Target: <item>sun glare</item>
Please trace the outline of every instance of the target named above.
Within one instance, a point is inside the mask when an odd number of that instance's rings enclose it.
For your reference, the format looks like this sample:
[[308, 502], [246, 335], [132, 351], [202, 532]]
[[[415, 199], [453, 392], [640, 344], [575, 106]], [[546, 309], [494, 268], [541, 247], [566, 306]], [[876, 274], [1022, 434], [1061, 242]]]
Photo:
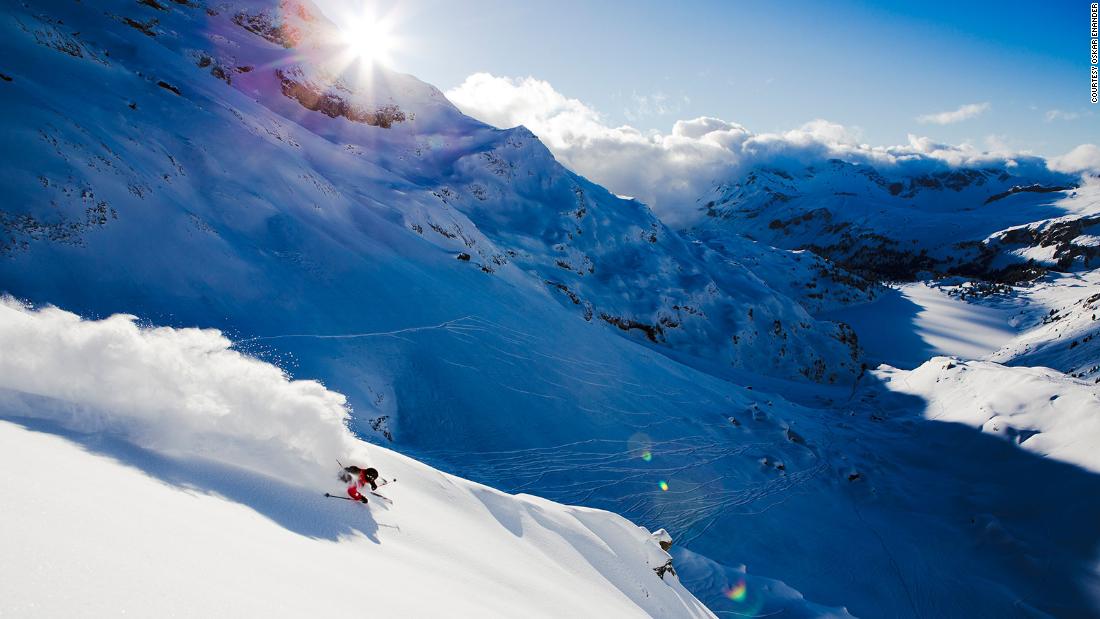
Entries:
[[385, 65], [390, 63], [390, 54], [394, 46], [394, 40], [390, 26], [385, 19], [379, 19], [368, 13], [346, 22], [341, 29], [342, 38], [350, 54], [356, 59], [362, 61], [364, 65], [379, 64]]

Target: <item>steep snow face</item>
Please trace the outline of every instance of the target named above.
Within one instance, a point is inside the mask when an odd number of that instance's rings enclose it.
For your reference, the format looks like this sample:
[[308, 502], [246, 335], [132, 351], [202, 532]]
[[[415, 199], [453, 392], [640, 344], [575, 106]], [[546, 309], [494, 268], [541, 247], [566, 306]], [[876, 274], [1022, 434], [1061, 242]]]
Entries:
[[[533, 617], [587, 616], [626, 617], [714, 617], [669, 574], [659, 578], [647, 561], [664, 552], [646, 531], [611, 513], [560, 505], [529, 496], [512, 496], [449, 476], [379, 448], [371, 448], [371, 463], [401, 480], [389, 488], [393, 506], [374, 496], [370, 506], [324, 498], [321, 493], [202, 463], [169, 460], [98, 437], [71, 436], [46, 426], [0, 420], [0, 476], [8, 496], [0, 537], [6, 556], [0, 571], [0, 610], [17, 617], [162, 615], [299, 617], [311, 615], [338, 616], [372, 613], [380, 616]], [[63, 465], [69, 491], [57, 490], [58, 467]]]
[[743, 179], [717, 186], [711, 195], [699, 199], [707, 218], [696, 227], [696, 234], [705, 240], [740, 234], [787, 249], [808, 248], [872, 279], [909, 280], [921, 272], [993, 275], [993, 271], [1009, 265], [991, 265], [999, 252], [981, 243], [993, 233], [1014, 226], [1074, 213], [1078, 208], [1065, 202], [1072, 199], [1080, 179], [1049, 171], [1040, 162], [1025, 161], [1015, 167], [949, 168], [936, 172], [909, 173], [904, 161], [893, 170], [833, 159], [823, 165], [758, 168], [749, 172]]
[[[767, 374], [843, 382], [856, 364], [850, 334], [813, 318], [745, 270], [715, 272], [640, 204], [618, 198], [559, 167], [528, 131], [500, 131], [458, 115], [427, 86], [380, 71], [363, 99], [321, 76], [308, 48], [283, 48], [284, 19], [296, 24], [305, 18], [256, 5], [118, 2], [13, 4], [0, 22], [6, 92], [0, 126], [11, 139], [0, 175], [11, 199], [3, 205], [0, 289], [98, 317], [125, 310], [161, 324], [223, 327], [238, 344], [348, 394], [354, 431], [432, 457], [437, 466], [506, 487], [623, 511], [651, 528], [675, 527], [677, 537], [714, 530], [730, 501], [749, 501], [812, 482], [825, 468], [812, 451], [791, 439], [791, 423], [782, 401], [735, 385], [712, 374], [766, 381]], [[704, 498], [704, 509], [678, 499], [683, 489], [706, 489], [731, 476], [751, 489], [735, 497], [720, 493]], [[728, 564], [740, 556], [722, 535], [708, 545]], [[192, 434], [204, 438], [216, 417], [196, 419]], [[145, 409], [133, 407], [132, 427], [143, 428]], [[543, 454], [517, 464], [506, 451]], [[217, 337], [199, 335], [199, 346], [216, 346]], [[657, 450], [656, 460], [641, 458], [643, 447]], [[149, 431], [172, 448], [171, 434]]]
[[[12, 81], [3, 83], [12, 156], [3, 174], [13, 200], [0, 212], [4, 252], [0, 276], [8, 292], [103, 312], [132, 311], [225, 317], [227, 325], [245, 329], [255, 322], [254, 304], [283, 306], [279, 330], [297, 330], [371, 310], [363, 299], [348, 300], [350, 290], [369, 290], [385, 275], [391, 288], [430, 269], [434, 278], [462, 278], [469, 296], [498, 297], [490, 288], [505, 286], [521, 290], [527, 305], [554, 302], [581, 319], [701, 366], [744, 368], [821, 381], [845, 381], [859, 364], [847, 331], [813, 319], [796, 303], [772, 290], [744, 267], [712, 270], [638, 202], [623, 200], [562, 168], [538, 140], [522, 128], [502, 132], [463, 116], [433, 87], [383, 68], [361, 69], [336, 42], [342, 39], [309, 2], [230, 2], [219, 4], [131, 3], [118, 0], [105, 11], [74, 3], [12, 9], [5, 22], [4, 54], [11, 59]], [[377, 303], [394, 316], [422, 303], [394, 290]], [[73, 103], [73, 92], [106, 93]], [[44, 276], [56, 268], [72, 275], [69, 280]], [[106, 298], [131, 299], [133, 303], [102, 303]], [[182, 256], [203, 256], [202, 263], [188, 263]], [[132, 254], [146, 256], [140, 265], [129, 263]]]
[[[680, 585], [662, 544], [668, 534], [653, 534], [608, 511], [565, 506], [531, 496], [513, 496], [446, 474], [388, 450], [355, 440], [345, 426], [344, 398], [312, 381], [293, 381], [275, 367], [232, 351], [219, 332], [138, 327], [127, 315], [89, 322], [57, 309], [34, 311], [5, 300], [0, 306], [0, 478], [7, 494], [0, 529], [6, 559], [0, 567], [0, 612], [22, 616], [162, 614], [300, 616], [372, 612], [383, 616], [556, 617], [567, 615], [619, 617], [714, 617]], [[393, 483], [383, 486], [389, 500], [371, 495], [369, 505], [323, 498], [323, 490], [343, 495], [343, 486], [335, 479], [336, 459], [377, 467]]]
[[935, 357], [910, 372], [885, 367], [878, 371], [890, 389], [899, 393], [918, 395], [928, 401], [925, 417], [936, 420], [965, 423], [1019, 444], [1023, 448], [1060, 460], [1081, 466], [1095, 472], [1100, 472], [1100, 456], [1094, 447], [1100, 443], [1100, 396], [1094, 386], [1049, 368], [1007, 367], [992, 362], [966, 361], [945, 357]]

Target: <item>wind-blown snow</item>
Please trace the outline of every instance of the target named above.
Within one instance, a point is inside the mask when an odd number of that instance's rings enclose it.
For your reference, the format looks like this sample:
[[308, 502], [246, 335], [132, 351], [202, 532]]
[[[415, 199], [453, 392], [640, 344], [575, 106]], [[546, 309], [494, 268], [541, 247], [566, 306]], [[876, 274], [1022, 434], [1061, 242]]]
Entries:
[[280, 369], [230, 349], [231, 342], [215, 329], [142, 328], [133, 316], [117, 315], [94, 322], [54, 307], [33, 310], [9, 298], [0, 300], [0, 388], [9, 409], [16, 407], [31, 415], [48, 417], [81, 432], [107, 432], [123, 436], [140, 446], [167, 453], [212, 458], [299, 483], [317, 483], [331, 478], [332, 458], [348, 456], [354, 440], [346, 425], [348, 416], [343, 395], [328, 390], [316, 381], [292, 380]]

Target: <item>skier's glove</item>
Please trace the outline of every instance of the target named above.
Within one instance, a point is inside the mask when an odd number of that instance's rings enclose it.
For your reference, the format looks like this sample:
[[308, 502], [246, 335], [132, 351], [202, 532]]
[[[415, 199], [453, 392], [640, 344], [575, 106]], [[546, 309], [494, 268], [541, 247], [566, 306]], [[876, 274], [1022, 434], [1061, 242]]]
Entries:
[[361, 502], [365, 504], [366, 504], [369, 502], [367, 498], [365, 496], [361, 496], [360, 499]]

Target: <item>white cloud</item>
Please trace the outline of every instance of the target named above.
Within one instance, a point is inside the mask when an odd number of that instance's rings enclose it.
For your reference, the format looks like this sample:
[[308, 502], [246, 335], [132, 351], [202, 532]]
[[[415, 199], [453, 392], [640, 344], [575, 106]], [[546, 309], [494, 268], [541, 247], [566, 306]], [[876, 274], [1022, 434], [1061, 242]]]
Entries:
[[990, 142], [991, 152], [969, 144], [955, 145], [937, 143], [925, 137], [909, 136], [908, 145], [875, 147], [862, 143], [860, 129], [818, 119], [782, 133], [755, 133], [737, 123], [711, 117], [675, 121], [669, 132], [643, 132], [629, 125], [611, 127], [598, 111], [578, 100], [565, 97], [545, 81], [532, 78], [506, 78], [478, 72], [445, 94], [465, 113], [496, 126], [511, 127], [522, 124], [535, 133], [564, 164], [618, 194], [633, 196], [648, 204], [670, 226], [690, 225], [701, 215], [696, 202], [718, 182], [727, 180], [756, 165], [809, 165], [831, 158], [875, 164], [888, 173], [890, 167], [903, 168], [905, 173], [919, 173], [964, 165], [999, 165], [1013, 167], [1025, 163], [1045, 170], [1042, 158], [1010, 152], [1002, 142]]
[[1075, 120], [1081, 117], [1080, 112], [1070, 112], [1057, 109], [1053, 109], [1046, 112], [1044, 116], [1047, 122], [1051, 122], [1057, 120], [1063, 120], [1068, 121]]
[[1050, 158], [1048, 162], [1049, 167], [1053, 170], [1069, 173], [1091, 172], [1100, 174], [1100, 146], [1093, 144], [1081, 144], [1063, 155]]
[[976, 117], [988, 110], [991, 105], [987, 102], [979, 103], [965, 104], [954, 110], [918, 116], [916, 119], [919, 123], [944, 125], [956, 123]]
[[346, 427], [345, 397], [314, 381], [291, 380], [280, 368], [233, 351], [229, 340], [216, 330], [140, 327], [133, 316], [117, 315], [101, 320], [87, 320], [56, 308], [30, 309], [9, 298], [0, 298], [0, 408], [4, 413], [47, 418], [79, 432], [109, 432], [141, 446], [175, 456], [198, 457], [223, 461], [291, 482], [313, 485], [328, 480], [334, 457], [342, 457], [360, 448]]

